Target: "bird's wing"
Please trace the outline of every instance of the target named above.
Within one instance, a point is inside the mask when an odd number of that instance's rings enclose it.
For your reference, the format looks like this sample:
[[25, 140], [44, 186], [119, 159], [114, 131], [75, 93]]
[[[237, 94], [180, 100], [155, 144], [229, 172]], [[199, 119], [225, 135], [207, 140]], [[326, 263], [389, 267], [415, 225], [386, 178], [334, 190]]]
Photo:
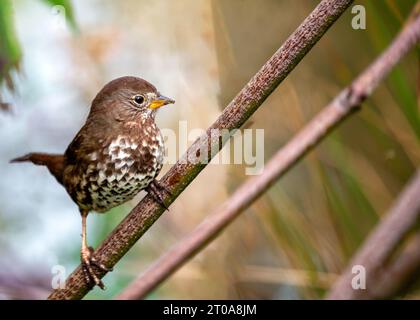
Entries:
[[[106, 118], [95, 118], [95, 120], [88, 118], [87, 121], [77, 134], [66, 150], [65, 154], [66, 162], [77, 166], [89, 164], [92, 160], [92, 154], [100, 152], [107, 146], [112, 138], [112, 132], [113, 124], [109, 122]], [[96, 155], [99, 157], [102, 155], [98, 154]]]
[[75, 137], [68, 147], [65, 153], [65, 156], [67, 164], [79, 164], [84, 163], [89, 159], [91, 154], [97, 150], [97, 145], [95, 139], [89, 133], [87, 126], [85, 124], [80, 130]]

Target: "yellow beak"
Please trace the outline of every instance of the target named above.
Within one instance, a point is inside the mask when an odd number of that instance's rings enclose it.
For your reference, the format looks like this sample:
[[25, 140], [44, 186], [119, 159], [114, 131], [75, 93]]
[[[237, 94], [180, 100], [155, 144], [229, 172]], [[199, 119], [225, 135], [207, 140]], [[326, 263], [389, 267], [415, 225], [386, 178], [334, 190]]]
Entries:
[[169, 98], [162, 95], [159, 95], [156, 99], [151, 102], [149, 106], [150, 109], [156, 109], [168, 104], [172, 104], [176, 102], [174, 100]]

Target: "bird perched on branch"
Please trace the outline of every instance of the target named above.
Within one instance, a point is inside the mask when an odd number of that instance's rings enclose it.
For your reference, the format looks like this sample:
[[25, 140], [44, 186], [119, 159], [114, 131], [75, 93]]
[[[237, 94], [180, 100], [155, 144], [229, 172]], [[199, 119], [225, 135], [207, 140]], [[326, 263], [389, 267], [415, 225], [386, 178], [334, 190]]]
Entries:
[[46, 166], [50, 172], [65, 189], [79, 208], [82, 219], [82, 236], [81, 259], [83, 269], [87, 283], [95, 284], [103, 289], [104, 285], [94, 271], [93, 266], [104, 271], [111, 271], [94, 257], [92, 248], [87, 245], [86, 232], [86, 221], [88, 213], [92, 211], [102, 213], [133, 198], [139, 192], [144, 189], [160, 204], [165, 207], [163, 193], [168, 190], [157, 182], [156, 178], [162, 168], [164, 153], [164, 144], [160, 131], [154, 122], [157, 109], [165, 105], [174, 103], [174, 100], [161, 95], [152, 84], [140, 78], [127, 76], [115, 79], [104, 86], [92, 102], [90, 112], [84, 125], [70, 144], [64, 154], [30, 153], [24, 156], [11, 160], [11, 162], [21, 162], [28, 161], [38, 165]]

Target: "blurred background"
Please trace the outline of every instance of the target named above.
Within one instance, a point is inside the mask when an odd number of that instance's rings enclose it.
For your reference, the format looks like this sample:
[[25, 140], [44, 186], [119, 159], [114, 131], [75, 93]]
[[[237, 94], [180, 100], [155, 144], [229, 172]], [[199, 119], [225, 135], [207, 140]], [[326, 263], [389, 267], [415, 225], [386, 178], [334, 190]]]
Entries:
[[[178, 131], [178, 121], [188, 121], [188, 128], [207, 128], [242, 87], [313, 9], [319, 1], [263, 0], [133, 0], [117, 1], [2, 0], [0, 4], [0, 270], [0, 299], [29, 298], [44, 299], [50, 291], [53, 265], [63, 265], [69, 274], [79, 263], [81, 223], [77, 207], [46, 169], [28, 164], [12, 165], [7, 161], [30, 151], [63, 152], [85, 120], [92, 98], [106, 82], [123, 75], [140, 76], [155, 84], [162, 93], [175, 99], [177, 105], [161, 109], [157, 120], [160, 127]], [[321, 299], [371, 229], [378, 221], [420, 163], [420, 120], [416, 89], [418, 65], [415, 52], [404, 59], [366, 103], [361, 111], [349, 119], [282, 179], [203, 251], [148, 297], [152, 299], [223, 299], [234, 298], [277, 299]], [[274, 92], [252, 118], [246, 127], [265, 130], [265, 160], [269, 159], [286, 141], [321, 109], [386, 47], [401, 27], [415, 1], [355, 1], [366, 8], [366, 30], [351, 29], [352, 13], [348, 10]], [[106, 292], [96, 288], [88, 294], [87, 299], [110, 299], [120, 292], [130, 281], [191, 230], [246, 179], [244, 167], [237, 165], [213, 165], [207, 167], [147, 233], [105, 278]], [[144, 194], [140, 194], [137, 198], [105, 215], [90, 214], [88, 222], [89, 243], [96, 247], [122, 219]], [[400, 295], [405, 298], [420, 298], [420, 292], [414, 286]]]

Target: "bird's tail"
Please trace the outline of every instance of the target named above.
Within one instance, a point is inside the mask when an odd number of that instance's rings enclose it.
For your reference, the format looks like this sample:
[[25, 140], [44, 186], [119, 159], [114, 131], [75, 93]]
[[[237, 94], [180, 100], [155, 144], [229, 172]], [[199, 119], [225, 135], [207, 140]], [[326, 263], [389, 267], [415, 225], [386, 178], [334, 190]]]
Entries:
[[25, 155], [20, 157], [10, 160], [11, 163], [24, 162], [31, 162], [36, 165], [40, 165], [45, 166], [49, 169], [50, 173], [58, 180], [58, 182], [62, 183], [62, 179], [64, 167], [64, 156], [56, 154], [38, 153], [29, 153]]

